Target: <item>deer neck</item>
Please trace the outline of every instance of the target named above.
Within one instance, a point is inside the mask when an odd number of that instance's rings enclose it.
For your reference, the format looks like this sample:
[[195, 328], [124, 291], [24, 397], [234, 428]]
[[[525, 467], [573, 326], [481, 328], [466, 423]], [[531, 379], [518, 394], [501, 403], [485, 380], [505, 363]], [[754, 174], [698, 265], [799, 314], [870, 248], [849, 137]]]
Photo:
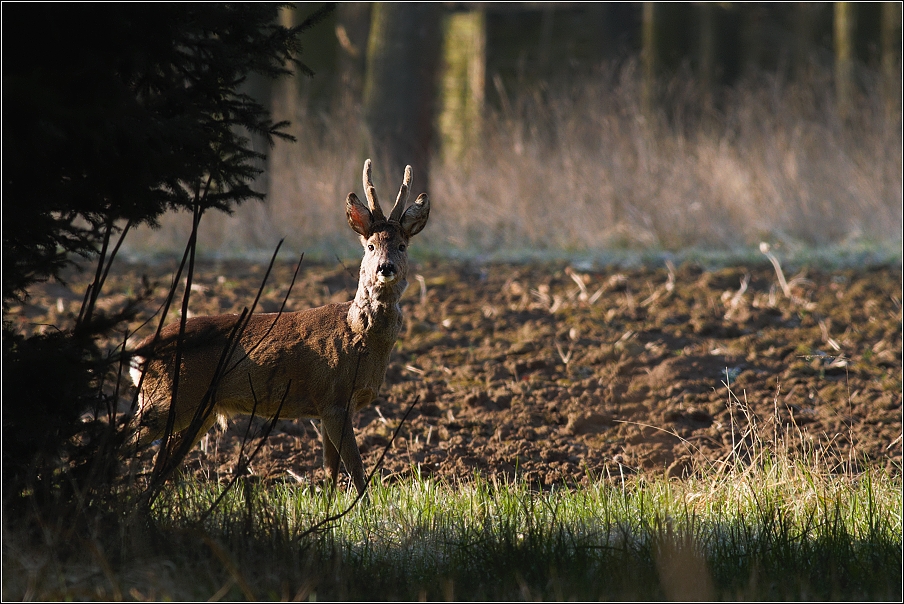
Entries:
[[401, 328], [402, 316], [399, 301], [408, 284], [404, 277], [391, 284], [382, 283], [373, 276], [367, 274], [362, 270], [357, 291], [348, 313], [348, 323], [355, 335], [355, 341], [363, 346], [387, 344], [391, 347], [395, 343]]

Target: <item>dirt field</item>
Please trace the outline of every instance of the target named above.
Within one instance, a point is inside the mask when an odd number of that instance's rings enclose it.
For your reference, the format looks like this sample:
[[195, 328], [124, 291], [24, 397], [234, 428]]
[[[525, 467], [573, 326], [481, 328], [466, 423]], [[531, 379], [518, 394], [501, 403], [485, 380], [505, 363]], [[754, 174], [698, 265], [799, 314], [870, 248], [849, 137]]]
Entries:
[[[754, 447], [793, 446], [822, 456], [830, 466], [868, 463], [900, 473], [902, 456], [902, 276], [900, 266], [788, 274], [787, 296], [770, 264], [707, 271], [695, 266], [583, 271], [567, 266], [439, 264], [415, 265], [403, 303], [406, 323], [379, 399], [358, 415], [356, 432], [367, 467], [372, 467], [410, 403], [420, 398], [381, 467], [385, 477], [416, 471], [451, 478], [470, 478], [475, 472], [510, 479], [515, 475], [542, 486], [579, 484], [597, 477], [639, 472], [666, 472], [674, 477], [731, 457], [733, 446], [742, 455], [754, 453]], [[265, 480], [316, 481], [323, 478], [317, 422], [279, 421], [265, 446], [251, 463], [252, 472]], [[265, 267], [243, 261], [199, 264], [191, 305], [194, 315], [232, 312], [252, 303]], [[304, 262], [286, 308], [292, 310], [352, 299], [358, 266], [319, 266]], [[225, 433], [215, 428], [189, 458], [188, 467], [201, 476], [228, 479], [249, 422], [236, 419]], [[81, 296], [55, 283], [36, 291], [24, 315], [29, 321], [63, 325], [62, 315], [76, 310]], [[157, 300], [162, 299], [173, 265], [133, 266], [109, 278], [107, 305], [114, 306], [135, 290], [143, 276], [159, 284]], [[277, 264], [257, 310], [278, 310], [295, 265]], [[252, 436], [265, 422], [253, 420]]]

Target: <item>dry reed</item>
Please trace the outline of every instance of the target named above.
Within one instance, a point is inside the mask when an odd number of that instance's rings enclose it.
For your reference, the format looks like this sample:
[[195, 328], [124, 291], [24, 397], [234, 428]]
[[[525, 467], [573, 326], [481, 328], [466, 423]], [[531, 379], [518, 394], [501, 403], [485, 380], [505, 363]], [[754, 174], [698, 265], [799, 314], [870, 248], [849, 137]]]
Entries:
[[[669, 92], [660, 115], [643, 116], [638, 101], [640, 84], [633, 62], [601, 69], [594, 78], [573, 85], [543, 88], [504, 100], [503, 109], [485, 111], [480, 142], [456, 158], [435, 155], [430, 183], [414, 178], [417, 191], [428, 190], [435, 205], [430, 232], [432, 251], [469, 257], [506, 253], [508, 257], [540, 252], [595, 254], [607, 250], [755, 250], [759, 241], [769, 241], [787, 249], [860, 245], [900, 246], [902, 234], [902, 143], [900, 106], [889, 112], [881, 94], [878, 77], [863, 76], [866, 83], [855, 119], [845, 122], [836, 117], [829, 72], [814, 71], [806, 82], [789, 82], [761, 73], [723, 91], [720, 110], [704, 110], [691, 77], [676, 78], [663, 88]], [[343, 209], [345, 195], [359, 186], [360, 113], [356, 106], [339, 109], [329, 115], [310, 112], [302, 106], [293, 115], [297, 145], [279, 144], [270, 157], [270, 195], [267, 204], [247, 204], [230, 217], [208, 215], [202, 228], [201, 251], [235, 257], [271, 248], [284, 236], [289, 249], [327, 259], [356, 253], [355, 242], [348, 236]], [[130, 253], [164, 252], [181, 247], [186, 217], [166, 216], [160, 231], [142, 230], [130, 238]], [[289, 113], [282, 107], [274, 108], [279, 118]]]

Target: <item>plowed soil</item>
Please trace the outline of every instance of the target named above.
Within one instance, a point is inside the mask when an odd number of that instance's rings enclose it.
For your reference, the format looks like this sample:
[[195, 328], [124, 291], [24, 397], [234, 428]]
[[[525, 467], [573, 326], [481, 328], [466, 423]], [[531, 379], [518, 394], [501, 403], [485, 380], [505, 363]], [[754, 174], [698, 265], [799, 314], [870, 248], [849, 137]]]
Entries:
[[[444, 263], [415, 265], [402, 304], [406, 322], [379, 398], [357, 415], [356, 435], [368, 468], [373, 467], [411, 403], [418, 400], [379, 469], [386, 479], [418, 472], [425, 476], [468, 479], [476, 474], [510, 480], [516, 476], [542, 487], [579, 484], [596, 478], [642, 472], [681, 476], [715, 464], [786, 447], [815, 456], [833, 468], [875, 466], [900, 473], [902, 457], [902, 276], [900, 266], [790, 273], [785, 289], [769, 263], [707, 270], [691, 264], [653, 268], [580, 270], [567, 266]], [[251, 473], [265, 480], [316, 482], [324, 477], [317, 421], [281, 419], [251, 463]], [[266, 266], [247, 262], [225, 261], [198, 264], [190, 307], [194, 315], [236, 312], [252, 303]], [[246, 434], [255, 446], [266, 422], [235, 419], [225, 431], [215, 427], [187, 459], [187, 469], [206, 479], [229, 479]], [[353, 298], [358, 266], [322, 266], [304, 262], [285, 308], [290, 311]], [[104, 304], [113, 308], [135, 291], [141, 278], [159, 284], [148, 312], [161, 302], [175, 266], [130, 264], [108, 279]], [[61, 325], [82, 297], [55, 283], [36, 291], [21, 320]], [[257, 310], [278, 311], [295, 267], [288, 263], [275, 266]]]

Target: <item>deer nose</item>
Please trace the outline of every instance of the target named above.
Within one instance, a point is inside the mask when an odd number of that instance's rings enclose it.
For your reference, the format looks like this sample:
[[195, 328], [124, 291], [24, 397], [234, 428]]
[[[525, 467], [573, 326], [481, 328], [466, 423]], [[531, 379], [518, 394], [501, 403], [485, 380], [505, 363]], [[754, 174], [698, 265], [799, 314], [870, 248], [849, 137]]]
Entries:
[[377, 269], [377, 274], [381, 281], [391, 281], [395, 279], [397, 275], [397, 270], [395, 264], [391, 262], [386, 262], [380, 264]]

